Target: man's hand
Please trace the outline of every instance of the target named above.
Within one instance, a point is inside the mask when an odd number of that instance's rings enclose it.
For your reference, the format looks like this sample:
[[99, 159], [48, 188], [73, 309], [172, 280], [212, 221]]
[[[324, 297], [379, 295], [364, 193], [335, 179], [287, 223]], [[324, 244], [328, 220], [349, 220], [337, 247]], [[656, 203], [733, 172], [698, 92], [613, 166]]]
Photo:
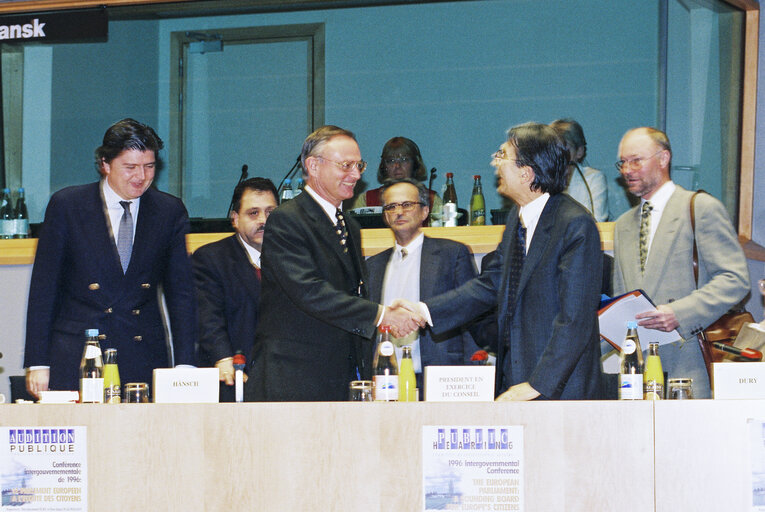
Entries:
[[679, 324], [674, 312], [669, 305], [660, 305], [655, 309], [657, 310], [634, 315], [639, 325], [646, 328], [659, 330], [665, 332], [669, 332], [677, 328]]
[[405, 299], [400, 298], [393, 301], [392, 305], [390, 307], [394, 309], [403, 308], [408, 310], [419, 315], [421, 315], [419, 304]]
[[33, 396], [39, 399], [39, 391], [48, 391], [50, 370], [46, 367], [45, 369], [27, 370], [26, 375], [26, 387], [28, 392]]
[[390, 325], [391, 329], [391, 334], [395, 337], [400, 338], [406, 336], [420, 327], [425, 325], [423, 318], [417, 313], [402, 307], [395, 307], [391, 306], [386, 308], [380, 325]]
[[[219, 369], [219, 380], [225, 382], [226, 385], [230, 386], [234, 386], [234, 376], [233, 357], [227, 357], [216, 362], [215, 367]], [[243, 382], [246, 382], [248, 378], [246, 373], [243, 372]]]
[[495, 401], [526, 401], [533, 400], [540, 396], [540, 393], [533, 388], [527, 381], [510, 387], [508, 390], [497, 397]]

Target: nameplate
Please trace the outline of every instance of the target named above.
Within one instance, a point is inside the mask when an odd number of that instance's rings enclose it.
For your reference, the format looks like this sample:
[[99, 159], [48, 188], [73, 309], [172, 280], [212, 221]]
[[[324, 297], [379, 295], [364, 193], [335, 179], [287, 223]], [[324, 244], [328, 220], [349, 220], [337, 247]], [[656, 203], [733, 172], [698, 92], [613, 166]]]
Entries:
[[727, 363], [713, 363], [713, 399], [765, 399], [765, 362], [729, 362]]
[[484, 401], [494, 401], [494, 395], [495, 367], [490, 365], [482, 365], [478, 366], [425, 366], [424, 374], [425, 400], [442, 402], [447, 401], [465, 402]]
[[58, 404], [65, 403], [77, 403], [79, 400], [79, 391], [48, 390], [48, 391], [39, 391], [39, 399], [38, 403]]
[[154, 369], [153, 378], [153, 395], [155, 403], [217, 403], [219, 399], [219, 370], [215, 368], [165, 368], [163, 369]]

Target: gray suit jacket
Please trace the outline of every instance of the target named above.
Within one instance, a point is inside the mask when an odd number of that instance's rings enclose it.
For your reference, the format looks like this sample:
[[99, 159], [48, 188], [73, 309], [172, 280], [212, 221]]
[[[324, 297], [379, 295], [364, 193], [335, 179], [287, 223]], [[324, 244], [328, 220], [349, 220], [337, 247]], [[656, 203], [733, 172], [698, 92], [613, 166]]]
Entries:
[[[420, 300], [423, 301], [457, 287], [473, 278], [477, 273], [473, 257], [464, 244], [444, 239], [426, 237], [423, 242], [421, 258], [420, 283]], [[473, 353], [479, 349], [469, 334], [460, 330], [456, 330], [436, 336], [429, 329], [420, 331], [420, 349], [423, 368], [430, 365], [459, 365], [468, 362]], [[394, 249], [390, 249], [371, 257], [367, 261], [369, 281], [370, 300], [380, 303], [386, 267]]]
[[745, 298], [750, 290], [747, 262], [725, 209], [720, 201], [708, 194], [699, 194], [695, 201], [696, 235], [699, 263], [699, 289], [695, 285], [692, 266], [692, 253], [693, 237], [690, 224], [690, 200], [693, 193], [677, 186], [665, 209], [651, 245], [644, 274], [640, 273], [639, 251], [640, 207], [635, 207], [616, 220], [614, 238], [615, 263], [612, 292], [617, 295], [636, 289], [644, 290], [656, 305], [670, 304], [680, 325], [678, 330], [684, 339], [691, 338]]

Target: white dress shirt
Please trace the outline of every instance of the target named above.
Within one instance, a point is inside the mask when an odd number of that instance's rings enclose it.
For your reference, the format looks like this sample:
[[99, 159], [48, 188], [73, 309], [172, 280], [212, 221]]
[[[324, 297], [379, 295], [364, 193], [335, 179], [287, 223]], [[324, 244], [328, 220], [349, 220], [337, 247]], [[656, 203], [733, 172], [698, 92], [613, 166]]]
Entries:
[[[420, 297], [420, 279], [421, 257], [424, 234], [420, 233], [417, 237], [412, 240], [407, 246], [403, 247], [396, 242], [393, 252], [387, 264], [384, 276], [381, 300], [383, 304], [389, 306], [396, 298], [403, 298], [418, 304]], [[404, 338], [393, 338], [397, 357], [400, 362], [403, 351], [403, 346], [411, 346], [413, 364], [415, 373], [422, 373], [422, 367], [419, 340], [419, 330], [415, 331]], [[402, 249], [405, 249], [407, 253], [406, 257], [402, 257]]]
[[[108, 185], [108, 181], [105, 177], [101, 182], [101, 187], [106, 209], [110, 223], [109, 227], [113, 238], [117, 241], [120, 221], [124, 213], [124, 209], [119, 201], [127, 201], [121, 197]], [[140, 202], [140, 197], [135, 199], [129, 200], [131, 204], [129, 207], [131, 215], [133, 219], [133, 230], [132, 239], [134, 241]]]
[[[647, 254], [650, 254], [650, 250], [652, 242], [663, 213], [670, 198], [676, 189], [676, 185], [672, 181], [668, 181], [659, 188], [648, 201], [652, 207], [650, 214], [650, 233], [648, 241], [648, 250]], [[640, 207], [642, 210], [642, 206], [646, 201], [645, 199], [641, 199]]]
[[261, 268], [261, 252], [256, 249], [249, 244], [242, 238], [240, 234], [237, 234], [239, 240], [245, 249], [249, 259], [251, 263], [257, 267], [257, 268]]
[[519, 214], [526, 228], [526, 254], [528, 252], [536, 227], [546, 204], [550, 197], [549, 193], [545, 193], [519, 209]]

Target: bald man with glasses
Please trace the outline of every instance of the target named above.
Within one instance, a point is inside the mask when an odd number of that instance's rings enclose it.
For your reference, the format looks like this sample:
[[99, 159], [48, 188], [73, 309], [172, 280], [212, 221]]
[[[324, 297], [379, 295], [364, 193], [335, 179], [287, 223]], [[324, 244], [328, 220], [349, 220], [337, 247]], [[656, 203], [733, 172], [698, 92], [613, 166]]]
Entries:
[[672, 182], [670, 176], [672, 152], [669, 140], [665, 133], [653, 128], [643, 127], [629, 130], [621, 139], [616, 165], [632, 194], [640, 198], [640, 204], [623, 214], [615, 223], [614, 246], [615, 263], [612, 292], [617, 295], [636, 289], [643, 289], [657, 306], [656, 310], [636, 315], [637, 323], [645, 328], [668, 332], [676, 328], [683, 339], [660, 347], [663, 368], [672, 377], [693, 377], [694, 398], [710, 398], [710, 384], [702, 354], [696, 338], [698, 333], [745, 299], [750, 289], [746, 259], [724, 206], [719, 200], [706, 193], [697, 194], [695, 201], [695, 237], [698, 250], [698, 290], [695, 282], [692, 265], [692, 249], [694, 237], [690, 222], [690, 205], [693, 194]]

